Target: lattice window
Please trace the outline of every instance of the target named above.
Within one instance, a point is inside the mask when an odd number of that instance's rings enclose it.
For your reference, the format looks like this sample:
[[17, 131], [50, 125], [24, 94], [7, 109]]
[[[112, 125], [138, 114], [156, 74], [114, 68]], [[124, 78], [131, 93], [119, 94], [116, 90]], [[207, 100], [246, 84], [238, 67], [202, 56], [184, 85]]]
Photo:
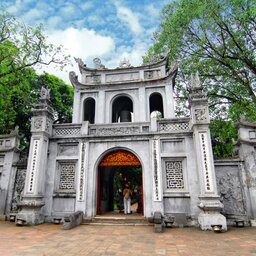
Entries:
[[177, 131], [188, 131], [189, 129], [189, 123], [161, 123], [159, 126], [159, 130], [162, 131], [168, 132]]
[[165, 162], [166, 176], [166, 188], [169, 189], [184, 189], [184, 183], [183, 170], [183, 166], [182, 161], [167, 161]]
[[76, 136], [80, 135], [80, 128], [55, 128], [54, 132], [55, 136]]
[[60, 169], [60, 174], [59, 189], [62, 190], [74, 190], [75, 188], [75, 163], [60, 163], [59, 167]]

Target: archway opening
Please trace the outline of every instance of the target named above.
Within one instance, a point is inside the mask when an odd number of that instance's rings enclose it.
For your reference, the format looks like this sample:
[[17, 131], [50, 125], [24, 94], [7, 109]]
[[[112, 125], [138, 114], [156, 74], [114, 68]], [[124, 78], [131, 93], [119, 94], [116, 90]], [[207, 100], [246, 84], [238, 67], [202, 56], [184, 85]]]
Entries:
[[98, 184], [97, 207], [97, 214], [114, 214], [123, 213], [123, 190], [127, 184], [128, 184], [132, 192], [131, 205], [132, 213], [143, 214], [143, 194], [142, 173], [142, 169], [141, 164], [139, 160], [135, 155], [128, 151], [124, 150], [117, 150], [109, 153], [103, 158], [99, 165], [98, 172]]
[[131, 99], [129, 97], [125, 96], [121, 96], [117, 98], [116, 98], [113, 103], [112, 106], [112, 121], [113, 123], [122, 122], [132, 122], [133, 112], [133, 103]]
[[84, 101], [84, 121], [88, 121], [92, 124], [94, 124], [95, 120], [95, 100], [93, 98], [89, 98]]
[[149, 103], [150, 105], [150, 114], [151, 118], [153, 117], [160, 118], [164, 118], [163, 103], [163, 102], [161, 94], [157, 93], [154, 93], [150, 95]]

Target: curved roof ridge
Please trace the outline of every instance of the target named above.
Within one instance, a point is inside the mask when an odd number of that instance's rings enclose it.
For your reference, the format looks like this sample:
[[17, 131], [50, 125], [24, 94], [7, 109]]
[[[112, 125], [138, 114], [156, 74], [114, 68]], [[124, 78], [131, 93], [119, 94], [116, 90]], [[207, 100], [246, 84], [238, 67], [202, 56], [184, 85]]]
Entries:
[[100, 67], [98, 68], [93, 68], [87, 67], [85, 63], [83, 62], [81, 58], [75, 58], [75, 60], [78, 64], [80, 72], [84, 71], [91, 72], [95, 71], [100, 72], [111, 72], [119, 70], [131, 70], [145, 68], [154, 68], [154, 66], [157, 67], [159, 66], [168, 60], [168, 56], [166, 56], [159, 60], [160, 61], [146, 63], [142, 63], [142, 65], [138, 66], [130, 66], [111, 68], [107, 68], [103, 65], [102, 64], [98, 65]]

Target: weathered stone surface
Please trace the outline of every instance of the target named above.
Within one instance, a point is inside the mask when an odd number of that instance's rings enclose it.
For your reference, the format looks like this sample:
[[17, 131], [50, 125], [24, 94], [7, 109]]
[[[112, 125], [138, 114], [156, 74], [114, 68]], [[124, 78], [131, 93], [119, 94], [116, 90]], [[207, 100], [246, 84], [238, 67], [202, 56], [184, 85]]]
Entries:
[[[173, 91], [174, 81], [177, 70], [176, 64], [167, 71], [167, 58], [139, 67], [133, 67], [125, 60], [119, 68], [109, 70], [96, 59], [95, 68], [90, 69], [79, 59], [77, 59], [81, 73], [81, 83], [73, 72], [70, 76], [74, 89], [74, 103], [72, 124], [53, 124], [53, 112], [49, 99], [49, 91], [43, 88], [38, 103], [33, 110], [33, 116], [31, 121], [32, 137], [27, 169], [25, 186], [21, 185], [22, 177], [21, 172], [15, 164], [18, 159], [14, 141], [0, 135], [0, 212], [3, 216], [11, 212], [18, 212], [16, 220], [18, 225], [31, 225], [41, 223], [45, 221], [50, 222], [55, 218], [66, 218], [66, 227], [77, 225], [83, 215], [90, 219], [95, 216], [100, 207], [103, 212], [109, 210], [114, 198], [113, 183], [114, 168], [100, 165], [104, 157], [118, 151], [128, 152], [137, 159], [136, 166], [141, 166], [143, 214], [148, 219], [155, 211], [155, 232], [162, 232], [164, 224], [179, 226], [198, 225], [204, 230], [212, 229], [212, 225], [221, 225], [221, 230], [226, 230], [226, 216], [229, 222], [247, 217], [246, 221], [256, 219], [255, 126], [244, 122], [240, 126], [236, 157], [240, 157], [239, 162], [233, 160], [228, 163], [215, 162], [214, 167], [209, 127], [209, 118], [207, 97], [197, 75], [193, 76], [190, 95], [191, 117], [175, 118]], [[161, 112], [161, 119], [150, 116], [155, 111]], [[101, 181], [101, 168], [106, 168], [104, 174]], [[165, 216], [175, 216], [175, 223], [172, 218]], [[102, 192], [102, 198], [98, 197]]]
[[83, 213], [82, 211], [78, 211], [72, 214], [67, 217], [64, 217], [64, 223], [63, 228], [66, 230], [71, 229], [81, 224], [83, 219]]

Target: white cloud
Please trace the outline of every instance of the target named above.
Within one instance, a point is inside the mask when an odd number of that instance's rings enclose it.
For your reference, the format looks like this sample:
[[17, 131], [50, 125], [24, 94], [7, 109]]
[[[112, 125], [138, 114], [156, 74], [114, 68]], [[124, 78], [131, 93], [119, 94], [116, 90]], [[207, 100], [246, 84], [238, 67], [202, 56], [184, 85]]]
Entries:
[[47, 10], [43, 9], [37, 9], [35, 8], [30, 10], [22, 16], [22, 18], [25, 22], [30, 23], [39, 23], [37, 22], [43, 18], [46, 14]]
[[89, 30], [85, 28], [81, 29], [77, 29], [71, 27], [64, 30], [59, 30], [51, 31], [49, 35], [49, 41], [55, 44], [62, 44], [69, 52], [73, 56], [79, 56], [84, 59], [90, 56], [98, 55], [102, 55], [111, 50], [114, 46], [114, 42], [112, 38], [106, 36], [102, 36], [98, 34], [93, 30]]
[[92, 8], [94, 6], [92, 2], [87, 2], [89, 1], [86, 2], [81, 5], [81, 9], [84, 11], [88, 10]]
[[76, 15], [76, 11], [77, 13], [75, 6], [71, 5], [73, 4], [69, 4], [65, 6], [60, 9], [61, 16], [62, 15], [67, 16]]
[[116, 5], [117, 11], [117, 17], [127, 25], [128, 25], [132, 32], [136, 34], [140, 33], [144, 30], [143, 29], [139, 22], [138, 14], [137, 14], [133, 12], [128, 8], [121, 6]]
[[[89, 30], [85, 28], [79, 30], [71, 27], [64, 30], [51, 30], [48, 34], [48, 41], [56, 46], [61, 45], [65, 48], [67, 53], [71, 55], [72, 57], [76, 57], [81, 58], [85, 63], [87, 60], [91, 60], [96, 57], [100, 57], [109, 53], [114, 50], [115, 46], [114, 40], [110, 37], [106, 36], [102, 36], [98, 34], [93, 30]], [[69, 83], [68, 72], [64, 72], [56, 69], [52, 64], [51, 66], [45, 67], [38, 72], [41, 73], [44, 71], [55, 75], [61, 78], [67, 83]], [[74, 67], [70, 66], [66, 67], [66, 70], [78, 72], [77, 65], [73, 62]]]
[[54, 29], [56, 28], [60, 25], [62, 21], [61, 17], [57, 16], [51, 16], [47, 21], [47, 27], [52, 28], [50, 29]]
[[151, 20], [153, 15], [154, 18], [158, 18], [160, 14], [160, 12], [159, 8], [158, 8], [153, 4], [152, 3], [148, 5], [147, 4], [145, 8], [147, 12], [149, 18], [150, 16]]
[[14, 5], [15, 6], [9, 6], [7, 9], [8, 12], [14, 15], [19, 11], [19, 10], [18, 6]]

